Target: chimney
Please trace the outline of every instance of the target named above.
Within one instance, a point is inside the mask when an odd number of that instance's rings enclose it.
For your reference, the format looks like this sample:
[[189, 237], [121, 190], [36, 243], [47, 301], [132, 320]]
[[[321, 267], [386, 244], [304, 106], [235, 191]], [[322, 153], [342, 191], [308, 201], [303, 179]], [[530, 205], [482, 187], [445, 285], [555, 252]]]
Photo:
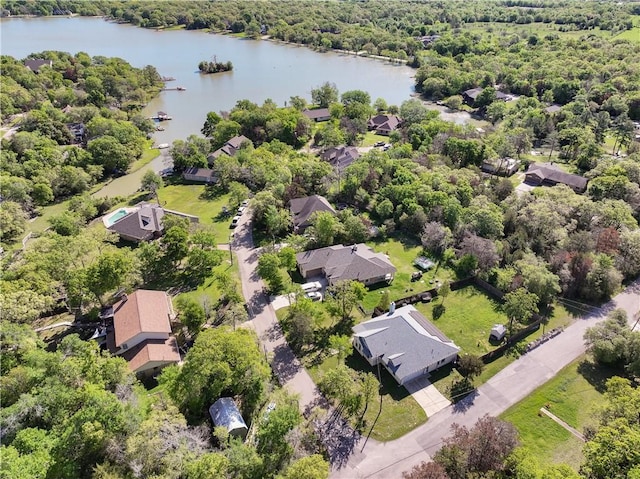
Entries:
[[357, 251], [357, 245], [354, 244], [352, 247], [351, 252], [352, 250], [352, 254], [353, 253]]
[[391, 301], [389, 307], [389, 313], [390, 315], [394, 313], [396, 309], [396, 305], [394, 301]]

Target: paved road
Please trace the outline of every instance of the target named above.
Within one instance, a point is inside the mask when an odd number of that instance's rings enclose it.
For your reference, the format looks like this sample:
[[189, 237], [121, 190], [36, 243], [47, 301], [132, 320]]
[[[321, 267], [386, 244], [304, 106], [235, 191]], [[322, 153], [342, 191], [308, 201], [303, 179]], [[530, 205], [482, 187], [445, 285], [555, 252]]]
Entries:
[[583, 336], [586, 329], [605, 319], [608, 312], [615, 308], [626, 309], [631, 325], [634, 316], [640, 309], [640, 279], [595, 313], [577, 320], [562, 333], [512, 363], [479, 388], [475, 395], [445, 409], [431, 417], [427, 423], [399, 439], [388, 443], [369, 442], [364, 446], [358, 443], [355, 448], [359, 453], [352, 456], [344, 467], [332, 471], [331, 477], [336, 479], [379, 478], [399, 478], [403, 472], [426, 460], [441, 446], [442, 438], [448, 436], [453, 422], [470, 427], [485, 414], [496, 416], [528, 395], [555, 375], [560, 370], [585, 352]]
[[264, 284], [256, 272], [259, 250], [254, 248], [250, 222], [250, 212], [246, 210], [235, 231], [231, 245], [238, 261], [243, 293], [249, 307], [251, 320], [246, 325], [255, 330], [266, 353], [272, 356], [271, 365], [281, 384], [291, 392], [298, 394], [300, 398], [299, 402], [300, 408], [303, 412], [308, 408], [320, 403], [321, 399], [313, 381], [289, 347], [285, 339], [267, 295], [263, 292]]

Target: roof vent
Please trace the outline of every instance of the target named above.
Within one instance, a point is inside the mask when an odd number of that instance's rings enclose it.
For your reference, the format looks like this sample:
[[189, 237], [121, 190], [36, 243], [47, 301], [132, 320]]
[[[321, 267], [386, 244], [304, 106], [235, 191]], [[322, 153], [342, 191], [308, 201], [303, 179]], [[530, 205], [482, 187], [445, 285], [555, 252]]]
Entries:
[[394, 301], [392, 301], [389, 306], [389, 314], [393, 314], [394, 313], [396, 309], [396, 305]]

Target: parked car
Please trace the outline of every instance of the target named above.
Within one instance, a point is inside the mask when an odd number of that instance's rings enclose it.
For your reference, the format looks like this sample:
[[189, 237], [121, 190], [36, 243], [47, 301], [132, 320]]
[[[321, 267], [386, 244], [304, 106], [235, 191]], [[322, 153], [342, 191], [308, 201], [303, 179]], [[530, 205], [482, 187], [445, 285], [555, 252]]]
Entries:
[[246, 200], [243, 200], [240, 206], [243, 207], [247, 207], [249, 204], [249, 199], [244, 199]]
[[245, 206], [240, 206], [237, 211], [237, 215], [242, 215], [246, 208]]
[[237, 227], [239, 222], [241, 218], [242, 217], [237, 215], [235, 216], [234, 216], [231, 222], [230, 228], [235, 228]]
[[379, 141], [373, 144], [374, 147], [380, 147], [385, 145], [385, 141]]
[[316, 291], [312, 292], [307, 292], [306, 295], [309, 298], [314, 301], [322, 301], [323, 298], [322, 293], [318, 292], [319, 291]]
[[316, 281], [315, 282], [311, 282], [305, 283], [301, 285], [302, 290], [306, 293], [309, 293], [318, 291], [322, 289], [322, 285], [320, 282]]

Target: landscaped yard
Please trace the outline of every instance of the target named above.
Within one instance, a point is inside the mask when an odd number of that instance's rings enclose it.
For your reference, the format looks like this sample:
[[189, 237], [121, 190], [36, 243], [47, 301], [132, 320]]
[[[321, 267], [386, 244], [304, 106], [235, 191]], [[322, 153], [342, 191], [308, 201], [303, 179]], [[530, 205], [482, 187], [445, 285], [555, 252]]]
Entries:
[[218, 243], [228, 243], [230, 234], [234, 231], [229, 226], [233, 215], [224, 216], [222, 213], [223, 207], [227, 205], [229, 197], [228, 194], [221, 195], [210, 198], [206, 197], [206, 188], [204, 185], [190, 184], [172, 184], [159, 189], [158, 194], [161, 204], [164, 208], [198, 216], [200, 224], [212, 226]]
[[229, 255], [226, 251], [222, 264], [214, 268], [212, 274], [208, 276], [204, 282], [197, 289], [179, 294], [174, 300], [183, 296], [190, 298], [201, 304], [206, 300], [210, 307], [215, 306], [221, 295], [221, 291], [214, 279], [215, 274], [219, 272], [228, 272], [232, 278], [236, 283], [238, 291], [242, 294], [237, 260], [234, 256], [233, 266], [229, 262]]
[[[365, 426], [361, 433], [366, 436], [369, 432], [371, 438], [381, 441], [389, 441], [402, 436], [418, 426], [426, 422], [427, 418], [423, 410], [403, 386], [399, 385], [384, 368], [380, 368], [382, 383], [382, 407], [380, 408], [379, 396], [374, 396], [370, 403], [365, 416]], [[337, 356], [331, 356], [320, 364], [307, 370], [316, 384], [325, 372], [337, 366], [338, 362]], [[355, 351], [351, 356], [347, 357], [345, 361], [346, 365], [357, 371], [370, 372], [377, 376], [377, 369], [371, 366]]]
[[571, 426], [581, 432], [586, 425], [594, 424], [596, 406], [601, 402], [605, 380], [617, 373], [613, 370], [595, 365], [584, 357], [582, 357], [561, 370], [554, 378], [502, 414], [501, 418], [514, 424], [519, 431], [521, 443], [538, 459], [541, 464], [567, 463], [577, 469], [582, 461], [583, 442], [545, 415], [539, 414], [540, 407], [545, 406], [554, 414]]
[[423, 253], [422, 246], [414, 242], [396, 238], [391, 238], [384, 241], [373, 242], [367, 243], [377, 252], [385, 253], [397, 269], [395, 277], [391, 285], [374, 285], [361, 303], [367, 312], [372, 312], [379, 302], [383, 293], [389, 291], [390, 300], [396, 300], [420, 292], [434, 288], [434, 283], [429, 283], [436, 278], [441, 281], [454, 279], [454, 274], [450, 269], [436, 267], [425, 273], [420, 281], [412, 282], [410, 277], [413, 272], [418, 271], [417, 267], [413, 265], [413, 261]]

